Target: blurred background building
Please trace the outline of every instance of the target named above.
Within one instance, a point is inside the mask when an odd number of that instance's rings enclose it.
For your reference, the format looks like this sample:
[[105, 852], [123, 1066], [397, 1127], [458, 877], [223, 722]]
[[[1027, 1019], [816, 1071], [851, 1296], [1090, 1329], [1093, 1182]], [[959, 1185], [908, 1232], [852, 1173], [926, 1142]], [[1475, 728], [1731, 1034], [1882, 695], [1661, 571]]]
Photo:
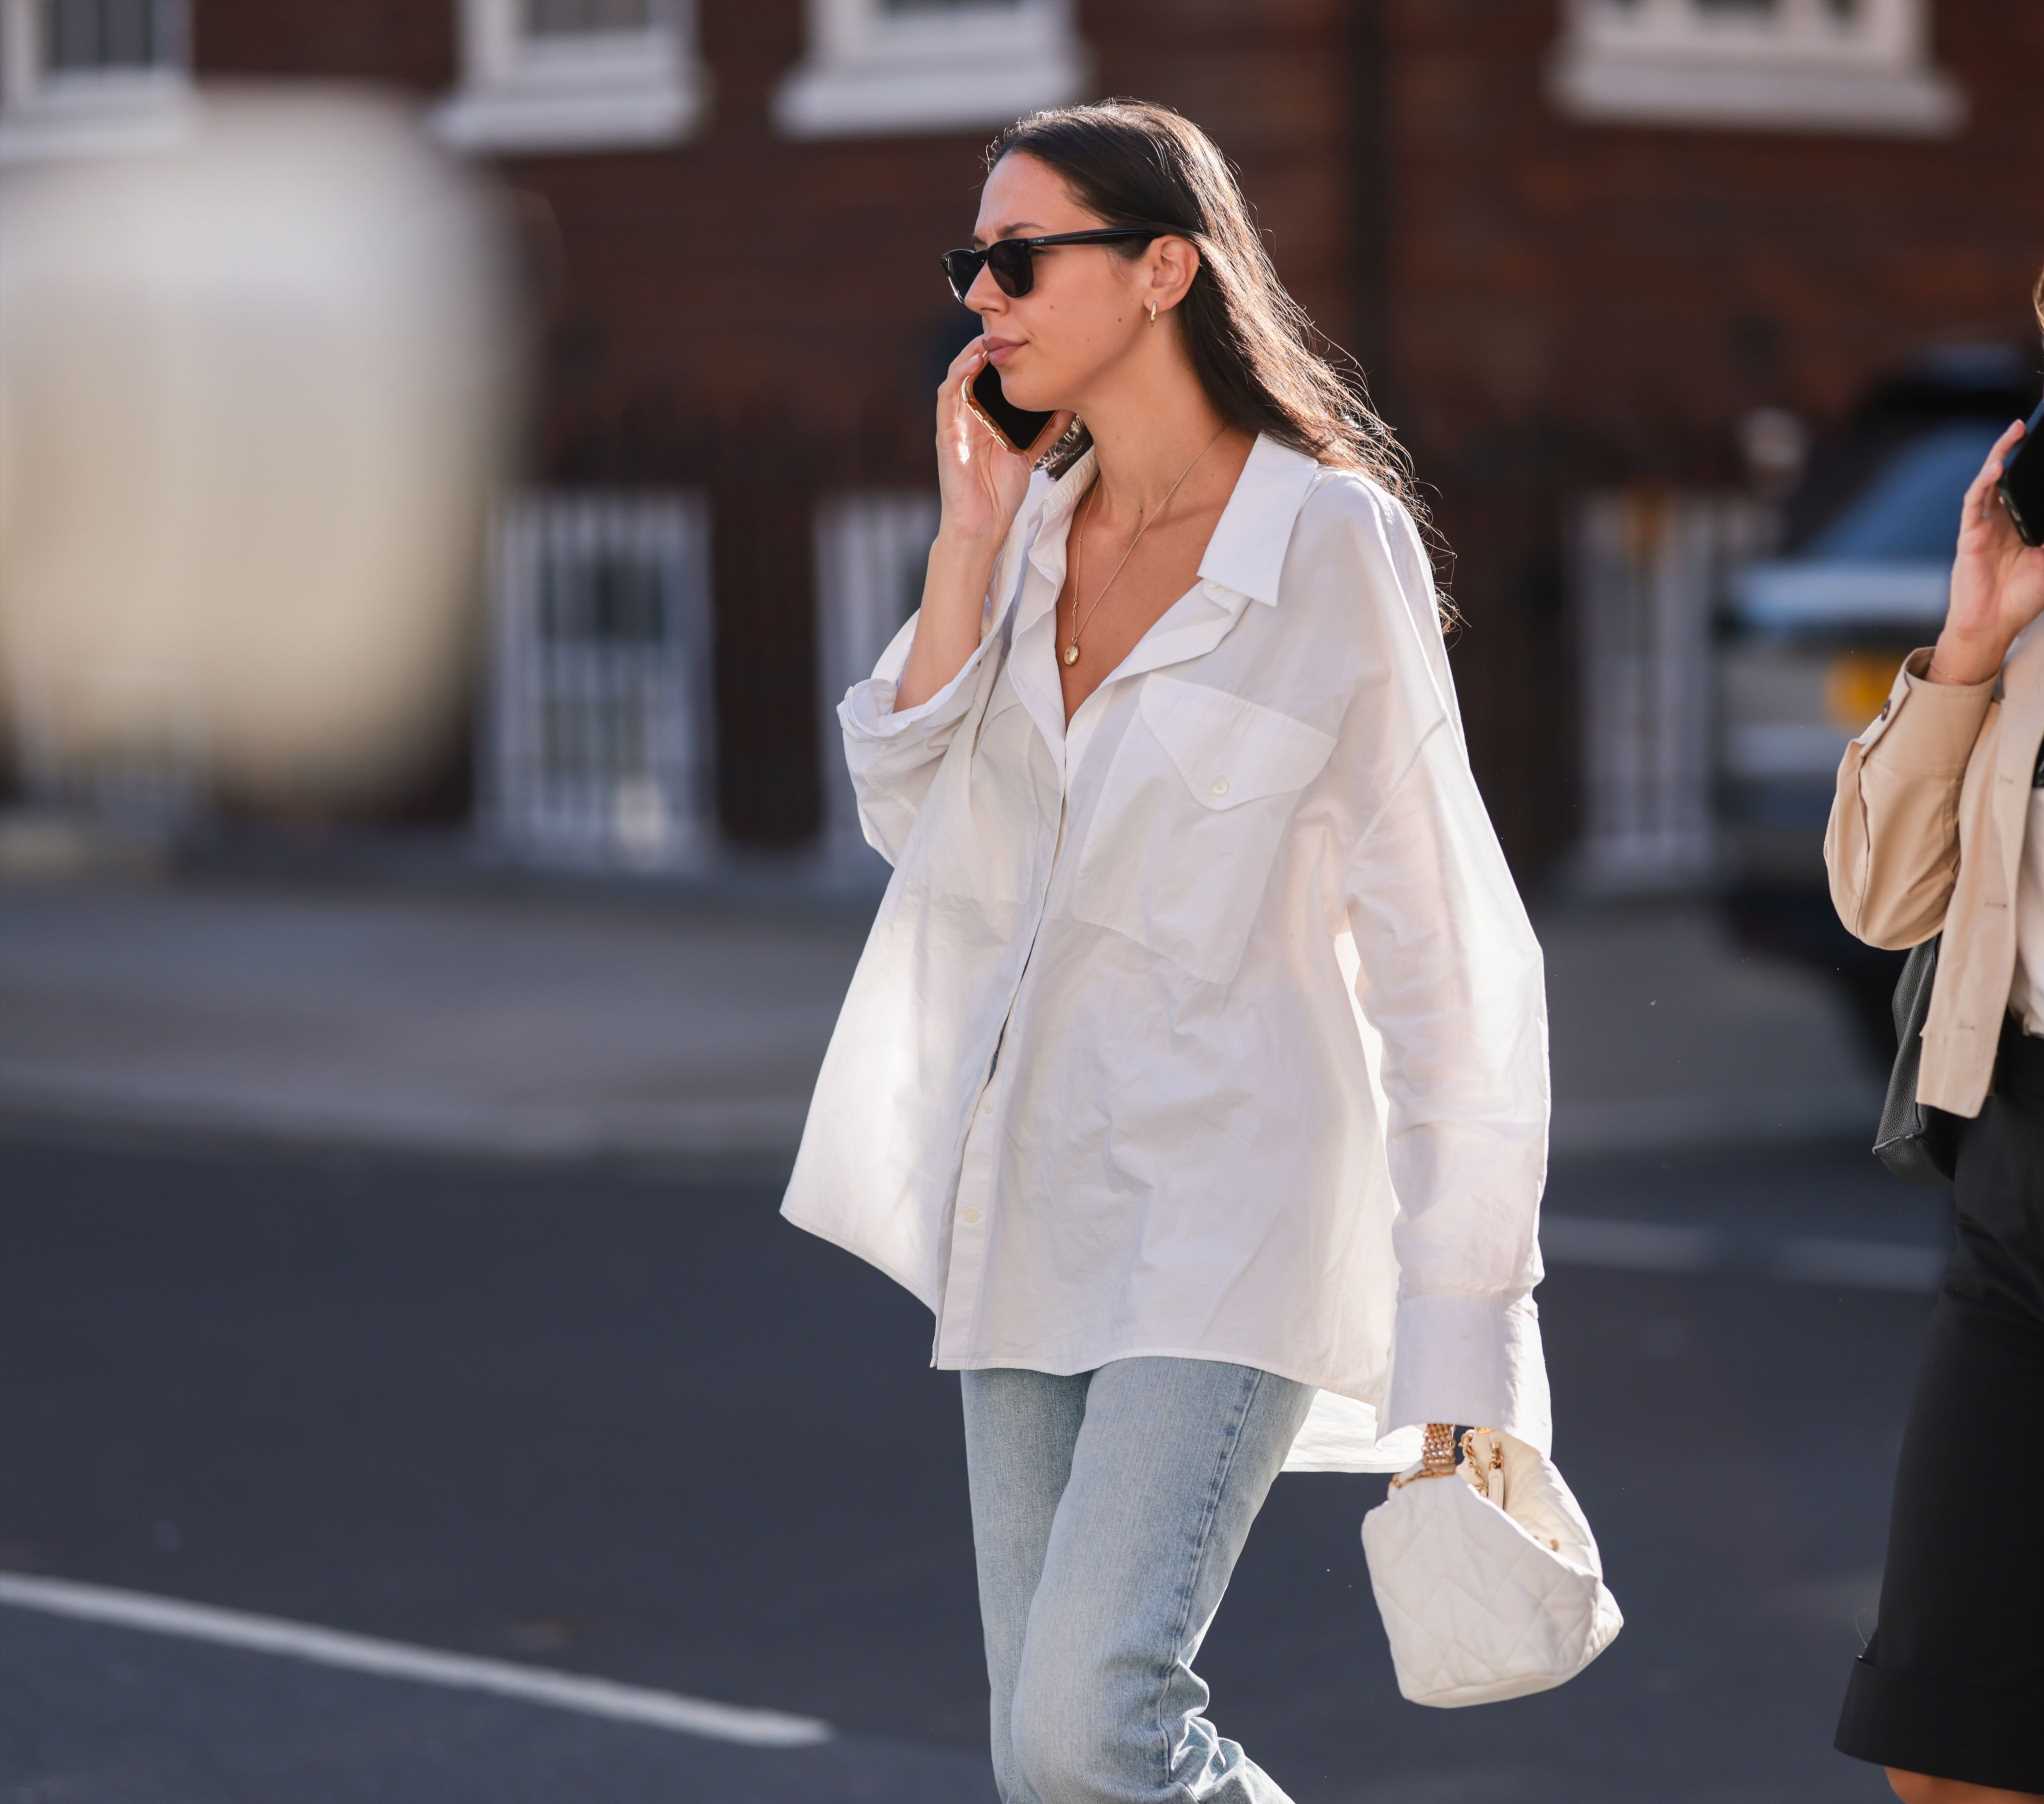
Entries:
[[[694, 873], [762, 867], [802, 884], [884, 876], [856, 834], [829, 709], [915, 602], [934, 516], [930, 394], [973, 321], [944, 290], [936, 253], [970, 233], [987, 136], [1031, 106], [1126, 92], [1187, 110], [1238, 164], [1281, 274], [1329, 340], [1356, 354], [1413, 456], [1455, 561], [1443, 574], [1469, 622], [1455, 653], [1477, 769], [1518, 870], [1606, 889], [1736, 883], [1804, 889], [1838, 741], [1942, 596], [1851, 581], [1864, 606], [1794, 584], [1747, 608], [1746, 566], [1809, 545], [1920, 436], [1965, 421], [1938, 474], [2028, 402], [2035, 362], [2028, 295], [2044, 246], [2027, 205], [2032, 125], [2023, 90], [2044, 49], [2044, 14], [1905, 0], [1179, 0], [518, 0], [0, 0], [0, 185], [52, 159], [142, 153], [175, 137], [182, 98], [223, 77], [373, 84], [413, 102], [423, 131], [493, 171], [520, 203], [545, 322], [522, 482], [501, 498], [475, 560], [489, 643], [441, 757], [370, 818], [290, 825], [405, 834], [544, 863]], [[1851, 558], [1926, 565], [1950, 536], [1935, 484], [1918, 544], [1859, 535]], [[167, 784], [186, 833], [280, 828]], [[17, 742], [3, 778], [12, 808], [60, 803]], [[1769, 827], [1790, 831], [1799, 878], [1766, 845]]]

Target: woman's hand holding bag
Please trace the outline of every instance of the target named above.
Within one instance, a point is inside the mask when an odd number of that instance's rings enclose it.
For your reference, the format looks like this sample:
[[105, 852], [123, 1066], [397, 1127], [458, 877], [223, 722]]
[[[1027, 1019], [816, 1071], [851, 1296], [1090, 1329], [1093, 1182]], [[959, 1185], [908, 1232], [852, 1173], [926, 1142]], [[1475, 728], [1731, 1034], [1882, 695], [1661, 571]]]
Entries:
[[1449, 1707], [1501, 1700], [1551, 1688], [1574, 1676], [1610, 1644], [1624, 1619], [1603, 1578], [1600, 1555], [1585, 1514], [1552, 1461], [1533, 1447], [1493, 1429], [1471, 1429], [1463, 1438], [1464, 1460], [1455, 1464], [1451, 1427], [1430, 1424], [1423, 1461], [1393, 1478], [1385, 1501], [1364, 1516], [1360, 1536], [1402, 1695], [1415, 1703]]

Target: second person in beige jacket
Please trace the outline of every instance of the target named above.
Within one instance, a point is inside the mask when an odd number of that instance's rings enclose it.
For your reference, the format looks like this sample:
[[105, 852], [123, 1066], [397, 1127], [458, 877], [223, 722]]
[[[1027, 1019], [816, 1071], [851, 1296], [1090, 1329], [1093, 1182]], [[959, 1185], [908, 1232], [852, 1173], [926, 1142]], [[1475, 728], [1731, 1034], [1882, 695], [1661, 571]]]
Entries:
[[1996, 479], [2025, 430], [2018, 421], [1998, 441], [1964, 500], [1947, 616], [1937, 643], [1910, 653], [1877, 717], [1845, 748], [1824, 846], [1831, 893], [1843, 925], [1864, 942], [1897, 950], [1943, 934], [1922, 1043], [1917, 1099], [1959, 1117], [1952, 1250], [1938, 1291], [1899, 1461], [1876, 1631], [1853, 1667], [1834, 1743], [1844, 1753], [1881, 1765], [1905, 1804], [2001, 1804], [2044, 1797], [2044, 1646], [2033, 1627], [2044, 1609], [2044, 1539], [2034, 1515], [2044, 1467], [2044, 962], [2044, 631], [2031, 630], [2044, 606], [2044, 551], [2023, 546], [1995, 493]]

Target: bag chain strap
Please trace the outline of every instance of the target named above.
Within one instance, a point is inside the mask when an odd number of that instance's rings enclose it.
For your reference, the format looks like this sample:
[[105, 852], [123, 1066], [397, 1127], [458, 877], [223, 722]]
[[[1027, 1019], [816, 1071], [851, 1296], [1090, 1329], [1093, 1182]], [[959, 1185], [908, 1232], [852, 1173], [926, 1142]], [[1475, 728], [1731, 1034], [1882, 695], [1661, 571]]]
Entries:
[[[1395, 1489], [1417, 1479], [1454, 1476], [1457, 1471], [1455, 1425], [1448, 1423], [1428, 1423], [1425, 1429], [1420, 1470], [1393, 1476], [1389, 1487]], [[1461, 1438], [1461, 1450], [1475, 1465], [1475, 1456], [1471, 1443], [1478, 1430], [1472, 1428]], [[1493, 1438], [1489, 1470], [1502, 1468], [1501, 1451]], [[1485, 1496], [1489, 1495], [1487, 1472], [1479, 1469], [1477, 1473], [1480, 1488]]]

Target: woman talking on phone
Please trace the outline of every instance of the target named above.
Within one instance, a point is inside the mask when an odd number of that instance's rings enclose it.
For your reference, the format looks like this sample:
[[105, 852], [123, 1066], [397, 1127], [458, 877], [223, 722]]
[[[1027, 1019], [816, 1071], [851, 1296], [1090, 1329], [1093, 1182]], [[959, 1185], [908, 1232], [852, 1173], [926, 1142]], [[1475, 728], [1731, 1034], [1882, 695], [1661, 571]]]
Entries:
[[[1392, 435], [1306, 342], [1307, 321], [1279, 283], [1227, 163], [1200, 129], [1166, 107], [1119, 99], [1028, 115], [992, 141], [972, 242], [942, 259], [955, 296], [981, 320], [935, 395], [941, 513], [919, 610], [838, 708], [865, 836], [895, 867], [825, 1058], [781, 1213], [889, 1273], [933, 1311], [932, 1367], [958, 1370], [997, 1781], [1006, 1804], [1188, 1799], [1276, 1804], [1288, 1794], [1202, 1714], [1210, 1694], [1192, 1664], [1270, 1484], [1281, 1470], [1394, 1471], [1414, 1459], [1426, 1425], [1489, 1425], [1545, 1458], [1551, 1425], [1535, 1289], [1549, 1100], [1542, 957], [1471, 775], [1426, 552]], [[1018, 450], [981, 417], [1001, 405], [1047, 418]]]
[[[1997, 441], [1964, 498], [1946, 614], [1937, 642], [1907, 656], [1878, 715], [1844, 750], [1824, 848], [1832, 896], [1845, 927], [1868, 944], [1900, 950], [1942, 934], [1922, 1038], [1915, 1096], [1955, 1127], [1953, 1244], [1932, 1313], [1900, 1453], [1876, 1628], [1852, 1669], [1835, 1740], [1841, 1752], [1881, 1765], [1906, 1804], [2005, 1804], [2044, 1797], [2044, 1655], [2035, 1624], [2044, 1608], [2044, 1538], [2036, 1513], [2044, 1470], [2044, 755], [2044, 550], [2025, 544], [1996, 490], [2013, 458], [2044, 459], [2018, 420]], [[2034, 536], [2044, 524], [2044, 462], [2008, 475]]]

